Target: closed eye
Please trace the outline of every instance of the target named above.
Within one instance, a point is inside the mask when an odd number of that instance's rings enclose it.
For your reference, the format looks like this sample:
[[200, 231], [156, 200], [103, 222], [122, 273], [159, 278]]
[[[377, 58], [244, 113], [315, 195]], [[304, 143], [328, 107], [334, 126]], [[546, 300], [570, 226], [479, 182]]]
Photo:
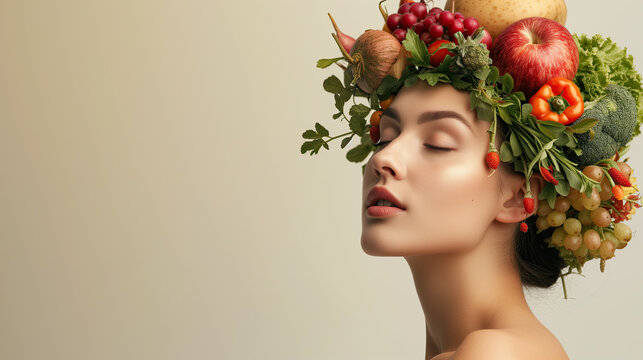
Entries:
[[391, 142], [392, 141], [380, 141], [377, 143], [373, 145], [377, 147], [378, 147], [378, 148]]
[[424, 144], [426, 147], [432, 150], [437, 151], [444, 152], [448, 152], [453, 150], [455, 149], [450, 148], [440, 147], [429, 144]]

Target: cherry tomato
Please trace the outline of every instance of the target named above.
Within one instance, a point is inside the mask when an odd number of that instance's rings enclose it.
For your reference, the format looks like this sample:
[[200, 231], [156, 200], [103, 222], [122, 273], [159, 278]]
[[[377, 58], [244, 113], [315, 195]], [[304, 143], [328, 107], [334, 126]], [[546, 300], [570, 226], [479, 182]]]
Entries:
[[380, 122], [380, 121], [383, 111], [378, 110], [373, 113], [370, 118], [370, 122], [371, 126], [376, 127], [378, 127]]
[[369, 133], [371, 139], [373, 143], [374, 144], [375, 144], [379, 141], [380, 135], [380, 131], [379, 126], [374, 126], [370, 128]]
[[386, 110], [391, 104], [393, 100], [393, 96], [392, 96], [388, 98], [380, 101], [380, 107], [382, 110]]
[[428, 49], [430, 56], [430, 64], [436, 67], [440, 65], [447, 55], [453, 56], [454, 54], [450, 52], [446, 49], [441, 49], [436, 52], [436, 51], [440, 45], [445, 44], [451, 43], [450, 41], [444, 40], [437, 40], [430, 45]]

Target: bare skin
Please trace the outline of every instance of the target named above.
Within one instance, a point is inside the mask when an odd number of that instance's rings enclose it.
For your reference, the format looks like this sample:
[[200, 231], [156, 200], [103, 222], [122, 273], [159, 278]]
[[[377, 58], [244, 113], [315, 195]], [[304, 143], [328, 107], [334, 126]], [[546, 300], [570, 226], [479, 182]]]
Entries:
[[[420, 82], [413, 87], [402, 89], [380, 121], [381, 141], [387, 142], [368, 161], [364, 175], [362, 248], [368, 254], [378, 256], [403, 256], [411, 269], [419, 299], [425, 315], [426, 333], [426, 360], [543, 359], [569, 359], [560, 343], [540, 322], [528, 307], [514, 259], [513, 241], [518, 223], [528, 217], [521, 203], [526, 189], [525, 178], [502, 168], [491, 174], [484, 161], [488, 145], [488, 123], [478, 120], [469, 108], [468, 93], [458, 91], [448, 85], [430, 87]], [[367, 213], [366, 197], [374, 186], [386, 188], [401, 203], [403, 210], [391, 216], [374, 216]], [[543, 180], [535, 177], [530, 184], [535, 199]]]

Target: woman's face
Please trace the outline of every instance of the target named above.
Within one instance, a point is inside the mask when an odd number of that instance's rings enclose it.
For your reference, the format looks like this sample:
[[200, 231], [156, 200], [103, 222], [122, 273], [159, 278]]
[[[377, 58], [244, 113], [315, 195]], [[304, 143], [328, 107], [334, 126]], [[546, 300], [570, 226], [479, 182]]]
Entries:
[[[500, 209], [500, 170], [490, 176], [491, 172], [485, 161], [489, 140], [488, 130], [490, 123], [477, 119], [470, 107], [468, 93], [459, 91], [449, 85], [428, 86], [422, 81], [414, 86], [402, 89], [382, 117], [380, 123], [381, 137], [380, 142], [388, 142], [376, 151], [367, 163], [363, 179], [362, 234], [361, 244], [364, 251], [370, 255], [397, 256], [428, 254], [466, 250], [478, 243]], [[403, 209], [380, 207], [368, 209], [369, 194], [374, 187], [385, 188], [398, 200]], [[388, 215], [384, 214], [387, 210], [394, 210]]]

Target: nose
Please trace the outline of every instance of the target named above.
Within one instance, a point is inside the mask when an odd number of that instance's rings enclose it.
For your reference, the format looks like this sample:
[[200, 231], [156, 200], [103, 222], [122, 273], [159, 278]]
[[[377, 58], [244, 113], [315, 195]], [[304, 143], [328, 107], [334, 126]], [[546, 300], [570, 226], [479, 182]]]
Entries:
[[[371, 160], [374, 172], [378, 177], [391, 177], [400, 180], [406, 176], [406, 166], [404, 162], [404, 152], [400, 146], [400, 141], [392, 141], [379, 150], [372, 156]], [[399, 140], [399, 136], [398, 138], [394, 140]]]

